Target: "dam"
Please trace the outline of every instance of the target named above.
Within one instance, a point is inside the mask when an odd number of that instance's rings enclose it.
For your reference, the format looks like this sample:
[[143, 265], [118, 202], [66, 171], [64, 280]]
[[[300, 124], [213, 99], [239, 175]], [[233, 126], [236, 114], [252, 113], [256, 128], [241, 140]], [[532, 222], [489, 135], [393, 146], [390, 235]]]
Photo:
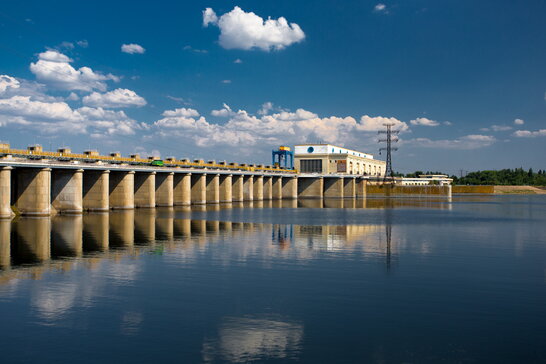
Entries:
[[[360, 174], [337, 174], [299, 173], [293, 169], [285, 169], [275, 166], [244, 164], [197, 160], [193, 161], [170, 158], [159, 163], [152, 159], [141, 159], [137, 154], [125, 159], [116, 152], [107, 157], [88, 151], [83, 154], [75, 154], [65, 148], [52, 152], [46, 152], [31, 146], [26, 150], [0, 148], [0, 218], [9, 218], [16, 214], [31, 216], [47, 216], [59, 213], [78, 214], [89, 211], [127, 210], [137, 208], [147, 208], [257, 201], [303, 199], [364, 199], [372, 177]], [[426, 196], [451, 196], [451, 186], [411, 186], [411, 188], [382, 186], [375, 186], [373, 195], [388, 196], [392, 194]]]

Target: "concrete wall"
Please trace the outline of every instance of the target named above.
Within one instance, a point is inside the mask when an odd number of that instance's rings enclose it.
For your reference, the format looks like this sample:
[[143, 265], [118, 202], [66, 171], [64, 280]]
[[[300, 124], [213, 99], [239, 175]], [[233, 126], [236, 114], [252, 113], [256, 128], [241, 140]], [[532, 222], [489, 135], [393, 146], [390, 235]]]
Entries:
[[438, 186], [434, 185], [418, 186], [393, 186], [391, 185], [367, 185], [367, 196], [394, 196], [392, 197], [400, 196], [436, 196], [434, 197], [443, 196], [451, 196], [452, 192], [452, 186]]
[[256, 175], [258, 176], [254, 176], [253, 191], [253, 200], [255, 201], [259, 201], [263, 200], [264, 184], [263, 186], [264, 180], [263, 176]]
[[282, 193], [283, 199], [297, 199], [298, 197], [298, 178], [296, 177], [283, 177], [282, 180]]
[[254, 197], [254, 180], [253, 176], [244, 176], [243, 183], [243, 191], [244, 201], [253, 201]]
[[232, 175], [221, 175], [219, 176], [220, 190], [220, 202], [225, 203], [227, 203], [232, 202], [233, 196], [233, 179]]
[[110, 173], [109, 190], [110, 209], [134, 209], [134, 178], [135, 172], [131, 171], [128, 172], [116, 171]]
[[283, 198], [282, 189], [282, 177], [271, 177], [272, 179], [272, 199], [275, 200], [280, 200]]
[[178, 173], [174, 175], [173, 183], [173, 187], [174, 191], [173, 201], [174, 205], [181, 206], [186, 206], [191, 204], [191, 173], [186, 173], [182, 174]]
[[272, 177], [268, 176], [264, 176], [263, 179], [263, 199], [266, 200], [272, 200], [273, 196], [273, 182]]
[[155, 192], [156, 196], [156, 206], [173, 206], [174, 202], [174, 173], [170, 172], [166, 173], [156, 173], [156, 188]]
[[11, 208], [11, 175], [12, 167], [0, 167], [0, 218], [11, 218], [14, 214]]
[[244, 200], [244, 185], [243, 176], [241, 175], [234, 175], [232, 178], [232, 201], [235, 202], [240, 202]]
[[38, 216], [48, 216], [51, 212], [51, 169], [47, 168], [17, 168], [16, 175], [16, 188], [14, 192], [14, 204], [16, 209], [21, 215]]
[[205, 204], [207, 200], [206, 181], [206, 175], [202, 174], [198, 175], [193, 173], [191, 176], [191, 204]]
[[298, 198], [323, 198], [324, 184], [324, 178], [320, 177], [304, 177], [306, 178], [298, 177]]
[[83, 206], [84, 210], [95, 211], [108, 211], [110, 207], [109, 202], [109, 179], [110, 171], [100, 171], [88, 170], [83, 173]]
[[331, 178], [325, 177], [324, 180], [324, 198], [344, 198], [344, 179], [335, 177]]
[[75, 170], [53, 169], [51, 173], [51, 199], [52, 207], [56, 212], [65, 213], [79, 214], [83, 212], [83, 169]]
[[494, 189], [495, 186], [491, 185], [487, 186], [485, 184], [484, 186], [480, 185], [463, 185], [457, 186], [459, 185], [453, 185], [452, 188], [452, 193], [459, 194], [467, 193], [476, 194], [492, 194], [495, 192]]
[[152, 208], [156, 206], [156, 172], [136, 172], [134, 179], [134, 201], [135, 207], [140, 208]]
[[207, 175], [206, 178], [206, 203], [220, 203], [219, 175], [218, 174], [214, 174], [212, 175]]
[[343, 178], [344, 189], [344, 197], [347, 198], [355, 198], [356, 196], [356, 183], [355, 178], [351, 177], [347, 178]]

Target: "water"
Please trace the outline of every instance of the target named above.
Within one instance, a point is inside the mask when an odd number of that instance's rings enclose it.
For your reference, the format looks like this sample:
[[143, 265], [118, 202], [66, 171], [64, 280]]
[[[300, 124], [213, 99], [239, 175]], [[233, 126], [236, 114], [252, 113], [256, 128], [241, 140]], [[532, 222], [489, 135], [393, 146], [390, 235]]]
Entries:
[[405, 199], [354, 201], [336, 201], [305, 201], [297, 209], [292, 202], [256, 204], [254, 208], [227, 206], [190, 209], [160, 209], [35, 219], [25, 218], [0, 222], [0, 349], [2, 362], [133, 362], [198, 362], [419, 363], [527, 363], [546, 362], [546, 201], [545, 196], [476, 196], [454, 197], [453, 201]]

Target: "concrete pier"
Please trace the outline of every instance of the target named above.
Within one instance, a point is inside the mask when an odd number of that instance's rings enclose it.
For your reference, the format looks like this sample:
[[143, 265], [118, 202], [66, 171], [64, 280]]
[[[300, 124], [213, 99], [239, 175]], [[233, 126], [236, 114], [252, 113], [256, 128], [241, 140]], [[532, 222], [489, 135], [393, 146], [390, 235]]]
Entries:
[[254, 197], [254, 180], [253, 176], [244, 176], [243, 185], [243, 189], [244, 201], [253, 201]]
[[134, 209], [134, 180], [135, 172], [133, 171], [124, 172], [120, 171], [110, 173], [109, 189], [110, 191], [110, 209]]
[[11, 208], [11, 177], [12, 167], [6, 166], [8, 167], [0, 167], [0, 218], [11, 218], [14, 214]]
[[235, 202], [242, 202], [244, 199], [244, 185], [243, 176], [241, 175], [236, 175], [232, 177], [232, 201]]
[[134, 177], [134, 204], [136, 208], [152, 208], [156, 206], [156, 172], [137, 172]]
[[178, 173], [174, 175], [173, 184], [173, 201], [174, 205], [179, 206], [187, 206], [191, 204], [191, 173]]
[[344, 188], [343, 197], [348, 198], [355, 198], [356, 196], [356, 192], [355, 177], [344, 177], [343, 180]]
[[266, 200], [272, 200], [273, 196], [273, 181], [271, 176], [264, 176], [263, 179], [263, 199]]
[[325, 177], [324, 180], [324, 198], [344, 198], [344, 179], [336, 177], [331, 178]]
[[15, 206], [17, 210], [21, 215], [36, 216], [49, 216], [51, 212], [51, 168], [18, 168], [16, 177]]
[[101, 171], [89, 170], [84, 172], [83, 177], [83, 209], [90, 211], [108, 211], [110, 207], [109, 202], [109, 178], [110, 170]]
[[204, 174], [197, 175], [192, 173], [191, 178], [191, 204], [205, 204], [207, 200], [206, 185], [206, 175]]
[[58, 213], [77, 214], [83, 213], [83, 169], [74, 170], [60, 169], [53, 169], [51, 175], [51, 202], [53, 210]]
[[169, 207], [174, 205], [174, 173], [160, 173], [156, 174], [156, 188], [155, 192], [156, 196], [156, 206], [165, 206]]
[[305, 178], [298, 178], [298, 192], [297, 196], [300, 198], [323, 198], [323, 194], [324, 188], [323, 189], [324, 181], [324, 177], [307, 177]]
[[298, 178], [294, 177], [283, 177], [282, 180], [282, 193], [283, 199], [297, 199], [298, 197]]
[[213, 174], [215, 175], [207, 175], [206, 178], [206, 203], [210, 204], [211, 203], [215, 204], [220, 202], [220, 190], [219, 186], [220, 178], [218, 174]]
[[367, 192], [367, 180], [363, 179], [357, 179], [356, 182], [356, 198], [357, 198], [361, 199], [366, 198]]
[[278, 177], [274, 176], [276, 177], [272, 177], [272, 199], [275, 200], [279, 200], [283, 198], [282, 189], [282, 177]]
[[219, 185], [220, 191], [220, 202], [225, 203], [231, 203], [233, 199], [233, 176], [231, 175], [221, 175], [220, 177], [219, 175], [220, 181], [220, 187]]
[[262, 201], [263, 199], [264, 185], [263, 186], [264, 180], [263, 176], [257, 175], [259, 176], [254, 176], [253, 183], [253, 200], [256, 201]]

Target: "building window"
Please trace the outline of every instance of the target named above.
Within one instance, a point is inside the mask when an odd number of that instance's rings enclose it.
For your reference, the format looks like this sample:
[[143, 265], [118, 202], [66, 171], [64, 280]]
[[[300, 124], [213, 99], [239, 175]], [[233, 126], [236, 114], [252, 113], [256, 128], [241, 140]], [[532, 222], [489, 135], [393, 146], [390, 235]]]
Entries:
[[318, 159], [304, 159], [300, 161], [300, 169], [302, 173], [322, 173], [322, 160]]
[[309, 148], [308, 146], [307, 152], [309, 153], [313, 153], [314, 151], [314, 149], [311, 145]]

